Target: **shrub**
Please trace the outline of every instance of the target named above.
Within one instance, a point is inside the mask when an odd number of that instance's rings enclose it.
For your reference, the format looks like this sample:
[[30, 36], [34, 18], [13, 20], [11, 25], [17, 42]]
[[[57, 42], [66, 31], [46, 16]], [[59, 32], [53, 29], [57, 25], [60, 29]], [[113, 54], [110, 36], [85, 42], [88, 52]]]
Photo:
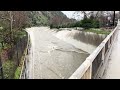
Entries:
[[3, 64], [3, 69], [4, 79], [13, 79], [14, 78], [15, 68], [16, 67], [14, 62], [12, 60], [8, 60], [4, 63]]
[[93, 28], [99, 28], [99, 21], [94, 19], [86, 18], [80, 21], [80, 26], [86, 29]]
[[93, 23], [93, 28], [99, 28], [99, 21], [97, 20], [93, 20], [92, 25]]
[[54, 28], [53, 27], [53, 24], [50, 24], [50, 29]]
[[15, 72], [14, 80], [15, 79], [19, 79], [20, 78], [21, 68], [22, 67], [18, 67]]

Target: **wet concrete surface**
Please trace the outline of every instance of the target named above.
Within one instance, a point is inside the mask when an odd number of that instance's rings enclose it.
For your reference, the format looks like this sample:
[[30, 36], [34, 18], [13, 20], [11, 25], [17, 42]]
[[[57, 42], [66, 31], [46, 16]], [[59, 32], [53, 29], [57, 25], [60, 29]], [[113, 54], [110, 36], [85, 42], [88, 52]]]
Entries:
[[109, 62], [104, 75], [103, 78], [104, 79], [120, 79], [120, 30], [119, 30], [117, 39], [116, 39], [114, 44], [113, 47], [110, 58], [109, 57]]
[[33, 78], [36, 79], [56, 79], [69, 78], [69, 77], [80, 65], [86, 58], [89, 54], [86, 52], [77, 48], [72, 45], [65, 42], [57, 38], [53, 35], [54, 33], [47, 28], [42, 27], [40, 28], [32, 28], [32, 33], [34, 37], [34, 40], [32, 42], [34, 46], [32, 47], [33, 49], [33, 58], [32, 58], [34, 63], [32, 67], [34, 68], [34, 72], [33, 70], [34, 75]]
[[[69, 33], [70, 32], [64, 31], [66, 32], [62, 32], [62, 34], [53, 30], [51, 30], [47, 27], [34, 27], [27, 29], [30, 35], [32, 44], [31, 51], [32, 49], [30, 64], [32, 65], [29, 65], [30, 69], [29, 71], [31, 72], [30, 74], [30, 78], [37, 79], [65, 79], [69, 78], [82, 63], [97, 46], [88, 44], [90, 43], [84, 44], [86, 43], [75, 40], [74, 36], [78, 34], [76, 33], [81, 33], [79, 32], [73, 31]], [[94, 42], [93, 37], [90, 42]], [[68, 38], [66, 37], [70, 37], [71, 38]], [[83, 41], [85, 41], [84, 39]]]

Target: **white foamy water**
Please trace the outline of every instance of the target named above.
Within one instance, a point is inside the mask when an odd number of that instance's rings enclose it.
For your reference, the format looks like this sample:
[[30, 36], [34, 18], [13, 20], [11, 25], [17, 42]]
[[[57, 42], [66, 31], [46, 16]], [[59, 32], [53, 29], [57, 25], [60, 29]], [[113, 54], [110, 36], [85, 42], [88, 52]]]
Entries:
[[35, 43], [32, 41], [34, 41], [34, 37], [33, 32], [34, 28], [26, 28], [26, 30], [28, 33], [28, 38], [31, 39], [29, 40], [33, 42], [29, 43], [30, 47], [29, 50], [30, 48], [28, 59], [29, 57], [29, 61], [27, 62], [28, 64], [27, 63], [28, 73], [28, 77], [29, 79], [33, 79], [34, 75], [34, 67], [33, 69], [34, 65], [34, 58], [33, 51], [34, 53], [34, 48], [35, 44], [34, 46]]
[[75, 35], [80, 33], [80, 31], [74, 30], [70, 31], [66, 30], [62, 30], [64, 31], [59, 31], [55, 36], [60, 39], [63, 40], [68, 43], [73, 45], [77, 48], [82, 49], [84, 51], [88, 52], [89, 54], [93, 52], [96, 47], [96, 46], [89, 44], [87, 44], [83, 42], [77, 40], [73, 38]]

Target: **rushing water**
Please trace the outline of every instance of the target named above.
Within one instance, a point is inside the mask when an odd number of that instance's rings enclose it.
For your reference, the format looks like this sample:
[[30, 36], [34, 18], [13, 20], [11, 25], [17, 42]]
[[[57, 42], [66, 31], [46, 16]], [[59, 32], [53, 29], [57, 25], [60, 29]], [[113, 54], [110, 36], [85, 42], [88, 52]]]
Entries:
[[93, 52], [95, 49], [102, 41], [106, 36], [107, 35], [101, 34], [96, 34], [91, 32], [87, 32], [75, 30], [71, 29], [73, 30], [65, 30], [57, 32], [57, 34], [55, 36], [60, 39], [64, 40], [64, 41], [73, 45], [78, 48], [83, 50], [84, 51], [88, 52], [89, 54]]
[[104, 35], [99, 35], [91, 33], [82, 32], [82, 31], [73, 30], [69, 31], [70, 30], [64, 30], [57, 32], [54, 30], [50, 30], [49, 28], [45, 27], [33, 27], [27, 29], [28, 33], [29, 33], [32, 45], [31, 49], [32, 51], [30, 57], [30, 62], [31, 62], [29, 66], [30, 78], [34, 78], [38, 79], [43, 78], [41, 79], [62, 78], [69, 78], [82, 63], [89, 55], [100, 43], [105, 37]]

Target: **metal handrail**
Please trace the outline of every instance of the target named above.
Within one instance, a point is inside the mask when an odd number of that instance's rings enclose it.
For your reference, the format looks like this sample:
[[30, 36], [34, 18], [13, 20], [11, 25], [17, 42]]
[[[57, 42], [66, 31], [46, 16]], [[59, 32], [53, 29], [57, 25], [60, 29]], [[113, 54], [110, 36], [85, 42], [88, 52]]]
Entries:
[[[82, 64], [83, 65], [79, 65], [81, 66], [68, 78], [71, 79], [78, 79], [82, 78], [89, 68], [91, 69], [92, 65], [92, 63], [95, 59], [96, 57], [104, 47], [107, 42], [115, 32], [117, 29], [118, 25], [120, 25], [120, 21], [118, 18], [118, 23], [115, 29], [104, 39], [100, 45], [96, 48], [92, 54], [90, 54]], [[89, 72], [89, 79], [91, 79], [91, 73], [93, 72]]]

